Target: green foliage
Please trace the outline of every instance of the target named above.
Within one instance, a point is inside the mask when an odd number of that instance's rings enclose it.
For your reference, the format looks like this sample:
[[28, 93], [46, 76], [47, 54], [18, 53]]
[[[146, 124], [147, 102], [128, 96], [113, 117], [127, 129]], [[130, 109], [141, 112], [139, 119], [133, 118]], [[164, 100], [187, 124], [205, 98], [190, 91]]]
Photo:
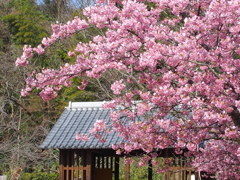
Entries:
[[72, 87], [74, 88], [68, 88], [64, 89], [64, 94], [63, 92], [62, 97], [67, 101], [65, 102], [72, 101], [80, 101], [78, 102], [84, 101], [82, 102], [87, 101], [94, 101], [95, 97], [94, 98], [93, 93], [82, 90], [77, 90], [79, 89]]
[[[133, 157], [134, 162], [130, 164], [130, 179], [133, 180], [148, 180], [148, 166], [145, 166], [139, 167], [137, 163], [139, 162], [139, 157]], [[152, 166], [152, 179], [155, 180], [163, 180], [165, 179], [164, 174], [158, 174], [157, 171], [157, 167]], [[120, 180], [124, 180], [125, 179], [124, 168], [124, 162], [123, 158], [120, 158]], [[158, 160], [160, 163], [164, 160], [162, 158], [158, 158]]]
[[75, 35], [75, 38], [79, 41], [85, 43], [86, 43], [92, 40], [93, 37], [98, 35], [102, 35], [106, 32], [106, 28], [102, 29], [100, 29], [96, 27], [91, 27], [84, 31], [82, 31], [79, 33]]
[[232, 56], [233, 56], [234, 59], [240, 59], [240, 54], [238, 54], [234, 51]]
[[50, 173], [42, 172], [38, 172], [36, 173], [22, 173], [19, 179], [20, 180], [58, 180], [58, 174], [56, 173]]
[[0, 38], [0, 51], [2, 51], [4, 46], [3, 40], [4, 39]]
[[67, 88], [63, 88], [61, 93], [59, 97], [57, 99], [63, 102], [74, 101], [93, 101], [97, 98], [94, 96], [94, 92], [96, 91], [96, 88], [90, 84], [90, 85], [87, 86], [85, 90], [80, 90], [76, 87], [79, 86], [81, 83], [81, 79], [78, 77], [72, 79], [73, 86]]
[[165, 10], [161, 12], [160, 17], [160, 19], [161, 21], [167, 18], [169, 19], [173, 19], [177, 17], [171, 12], [171, 10], [166, 8]]
[[43, 68], [59, 68], [59, 66], [60, 64], [71, 63], [71, 62], [73, 58], [68, 56], [67, 51], [66, 45], [58, 43], [54, 45], [54, 48], [49, 49], [47, 53], [40, 56], [36, 54], [34, 56], [32, 60], [35, 62], [32, 62], [39, 71]]
[[41, 12], [37, 10], [36, 6], [30, 1], [24, 0], [26, 1], [15, 1], [13, 2], [15, 9], [16, 7], [16, 12], [13, 12], [7, 15], [2, 17], [3, 21], [9, 25], [9, 30], [13, 37], [13, 39], [16, 43], [17, 44], [21, 45], [28, 44], [34, 46], [38, 45], [41, 42], [42, 38], [47, 36], [48, 35], [46, 30], [43, 25], [45, 23], [45, 19]]
[[68, 54], [67, 56], [67, 51], [66, 51], [62, 48], [60, 47], [56, 52], [58, 58], [59, 58], [64, 61], [64, 60], [69, 59]]
[[[165, 20], [172, 19], [170, 20], [174, 19], [178, 19], [180, 17], [175, 16], [171, 11], [171, 9], [166, 8], [160, 13], [158, 21], [159, 20], [160, 22]], [[178, 20], [180, 21], [174, 24], [176, 25], [172, 25], [165, 23], [165, 25], [167, 25], [171, 30], [175, 31], [179, 31], [180, 29], [184, 24], [184, 20], [187, 16], [188, 17], [189, 14], [185, 13], [187, 12], [183, 12], [179, 15], [181, 15], [181, 19]], [[153, 7], [155, 6], [153, 5], [152, 5]]]
[[148, 10], [150, 11], [152, 8], [156, 8], [156, 3], [147, 1], [144, 3], [146, 5]]

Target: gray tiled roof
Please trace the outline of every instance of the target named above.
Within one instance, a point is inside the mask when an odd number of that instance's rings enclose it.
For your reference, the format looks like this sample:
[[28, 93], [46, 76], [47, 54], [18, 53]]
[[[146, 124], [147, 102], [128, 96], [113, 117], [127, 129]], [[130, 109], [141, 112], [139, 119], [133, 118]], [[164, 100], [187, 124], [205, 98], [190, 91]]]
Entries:
[[112, 144], [118, 144], [122, 142], [123, 138], [118, 136], [117, 132], [113, 132], [109, 134], [104, 134], [103, 138], [106, 139], [106, 142], [102, 143], [92, 136], [90, 136], [90, 141], [80, 141], [75, 139], [76, 133], [89, 134], [89, 129], [92, 128], [96, 120], [100, 119], [104, 119], [107, 121], [111, 121], [109, 116], [110, 110], [104, 109], [102, 107], [103, 102], [70, 102], [68, 107], [66, 107], [64, 111], [43, 142], [39, 147], [45, 149], [51, 148], [62, 149], [108, 149], [112, 147]]

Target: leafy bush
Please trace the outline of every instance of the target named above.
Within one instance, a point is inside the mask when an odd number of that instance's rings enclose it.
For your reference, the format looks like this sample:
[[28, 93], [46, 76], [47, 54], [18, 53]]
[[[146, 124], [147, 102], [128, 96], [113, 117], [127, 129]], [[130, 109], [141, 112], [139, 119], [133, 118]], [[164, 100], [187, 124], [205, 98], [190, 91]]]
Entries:
[[58, 180], [58, 174], [54, 173], [40, 172], [36, 172], [38, 173], [22, 173], [19, 179], [20, 180], [44, 180], [42, 179], [47, 180]]

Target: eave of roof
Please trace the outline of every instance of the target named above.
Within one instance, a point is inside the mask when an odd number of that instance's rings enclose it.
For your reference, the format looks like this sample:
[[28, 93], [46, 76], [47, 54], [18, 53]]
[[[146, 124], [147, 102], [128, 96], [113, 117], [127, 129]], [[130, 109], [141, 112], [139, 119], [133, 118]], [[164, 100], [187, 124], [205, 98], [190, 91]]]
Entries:
[[123, 142], [123, 138], [119, 136], [117, 132], [106, 133], [102, 136], [106, 140], [103, 144], [97, 139], [92, 136], [91, 135], [90, 140], [86, 141], [80, 141], [75, 139], [76, 133], [85, 134], [89, 134], [89, 129], [93, 127], [94, 123], [99, 119], [103, 119], [109, 122], [110, 120], [110, 110], [104, 109], [102, 107], [103, 102], [70, 102], [68, 107], [66, 107], [56, 123], [48, 134], [44, 141], [40, 146], [40, 148], [45, 149], [53, 148], [56, 149], [111, 149], [113, 144], [118, 144]]

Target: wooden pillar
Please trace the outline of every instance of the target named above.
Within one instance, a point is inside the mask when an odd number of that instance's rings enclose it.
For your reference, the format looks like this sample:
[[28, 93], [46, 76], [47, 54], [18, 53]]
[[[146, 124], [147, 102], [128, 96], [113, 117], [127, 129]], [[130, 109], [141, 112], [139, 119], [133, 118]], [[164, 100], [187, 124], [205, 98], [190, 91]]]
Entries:
[[165, 175], [165, 180], [170, 180], [170, 171], [169, 170], [164, 173]]
[[74, 150], [70, 149], [72, 150], [68, 150], [66, 151], [67, 153], [67, 180], [72, 180], [74, 179], [73, 175], [74, 176], [73, 170], [74, 160]]
[[73, 180], [74, 176], [73, 170], [74, 160], [74, 150], [72, 150], [60, 149], [59, 167], [59, 180]]
[[197, 180], [201, 180], [200, 172], [196, 171], [194, 172], [195, 176], [195, 179]]
[[119, 157], [115, 157], [114, 166], [114, 180], [119, 180]]
[[60, 153], [59, 158], [59, 180], [64, 180], [64, 167], [66, 163], [65, 160], [66, 162], [65, 158], [66, 154], [66, 150], [64, 150], [60, 149], [59, 152]]
[[125, 180], [130, 180], [130, 164], [125, 164]]
[[86, 180], [92, 180], [93, 174], [92, 175], [93, 169], [93, 163], [92, 152], [87, 151], [86, 154]]
[[82, 179], [85, 180], [86, 180], [86, 151], [82, 151], [82, 160], [81, 164], [83, 168], [82, 173]]
[[182, 179], [185, 180], [187, 179], [187, 172], [186, 168], [185, 168], [182, 173]]
[[153, 171], [152, 170], [152, 162], [153, 161], [149, 160], [148, 165], [148, 180], [152, 180]]

